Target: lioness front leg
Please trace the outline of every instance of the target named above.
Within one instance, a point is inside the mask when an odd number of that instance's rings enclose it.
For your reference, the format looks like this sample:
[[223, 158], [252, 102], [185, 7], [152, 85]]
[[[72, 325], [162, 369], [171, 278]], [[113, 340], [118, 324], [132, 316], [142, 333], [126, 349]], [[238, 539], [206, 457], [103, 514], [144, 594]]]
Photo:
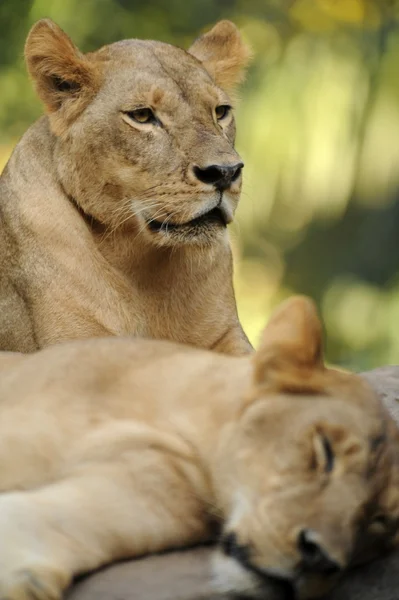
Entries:
[[0, 598], [10, 600], [57, 600], [76, 574], [86, 572], [117, 559], [138, 556], [146, 553], [189, 544], [207, 539], [208, 534], [201, 503], [196, 499], [177, 465], [156, 451], [144, 449], [138, 453], [100, 464], [87, 463], [65, 479], [32, 491], [7, 493], [0, 496]]

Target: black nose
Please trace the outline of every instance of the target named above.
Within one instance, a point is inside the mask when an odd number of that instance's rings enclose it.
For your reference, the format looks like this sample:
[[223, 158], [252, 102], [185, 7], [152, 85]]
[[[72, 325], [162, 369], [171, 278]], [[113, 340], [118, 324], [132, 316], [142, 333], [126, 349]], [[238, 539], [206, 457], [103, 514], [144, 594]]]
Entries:
[[[265, 590], [265, 597], [270, 597], [288, 600], [294, 600], [298, 597], [295, 592], [291, 581], [271, 574], [258, 567], [251, 563], [251, 553], [249, 545], [240, 544], [235, 533], [231, 532], [223, 536], [221, 540], [221, 548], [226, 555], [236, 560], [247, 570], [258, 578], [260, 585], [259, 591]], [[234, 594], [234, 598], [245, 600], [249, 600], [251, 596], [243, 595], [235, 596]]]
[[342, 567], [337, 561], [330, 557], [327, 551], [321, 546], [321, 542], [319, 542], [317, 533], [310, 529], [303, 529], [298, 536], [298, 548], [301, 555], [302, 565], [305, 570], [325, 574], [334, 574], [339, 572]]
[[239, 544], [236, 535], [233, 531], [223, 536], [221, 543], [221, 547], [223, 551], [227, 556], [231, 557], [244, 564], [248, 563], [249, 557], [249, 550], [247, 546]]
[[193, 168], [195, 176], [203, 183], [214, 185], [220, 192], [230, 187], [233, 182], [239, 177], [244, 164], [241, 162], [231, 166], [227, 165], [213, 165], [203, 168], [196, 166]]

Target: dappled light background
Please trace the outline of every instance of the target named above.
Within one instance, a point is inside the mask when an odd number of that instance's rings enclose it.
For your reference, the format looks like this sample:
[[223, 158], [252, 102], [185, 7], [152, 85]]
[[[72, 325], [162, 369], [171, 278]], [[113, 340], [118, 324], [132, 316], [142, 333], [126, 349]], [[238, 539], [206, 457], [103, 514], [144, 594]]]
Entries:
[[0, 0], [0, 170], [19, 137], [42, 110], [31, 88], [23, 64], [23, 42], [32, 22], [47, 15], [55, 20], [85, 52], [125, 37], [155, 38], [187, 47], [195, 36], [222, 17], [235, 20], [254, 49], [255, 57], [236, 109], [238, 125], [237, 147], [245, 162], [243, 194], [233, 232], [235, 260], [235, 280], [240, 317], [253, 343], [257, 345], [261, 329], [275, 304], [292, 293], [307, 293], [316, 300], [326, 325], [328, 361], [352, 368], [365, 369], [384, 363], [399, 363], [399, 4], [387, 0], [162, 0]]

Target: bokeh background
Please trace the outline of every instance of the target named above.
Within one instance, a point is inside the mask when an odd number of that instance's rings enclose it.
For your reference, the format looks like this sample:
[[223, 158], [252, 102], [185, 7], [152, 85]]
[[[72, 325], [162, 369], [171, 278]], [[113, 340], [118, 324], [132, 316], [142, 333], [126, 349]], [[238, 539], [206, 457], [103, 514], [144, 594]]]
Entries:
[[399, 6], [397, 1], [379, 0], [0, 0], [0, 171], [18, 139], [41, 112], [22, 63], [24, 39], [33, 21], [45, 16], [53, 18], [85, 52], [104, 44], [128, 37], [156, 38], [186, 47], [201, 32], [222, 17], [235, 20], [254, 49], [255, 57], [237, 107], [238, 135], [237, 146], [246, 163], [244, 188], [236, 225], [233, 230], [236, 271], [235, 276], [240, 317], [252, 341], [256, 344], [262, 327], [276, 302], [295, 292], [309, 294], [316, 300], [326, 324], [328, 360], [349, 368], [366, 369], [385, 363], [399, 363]]

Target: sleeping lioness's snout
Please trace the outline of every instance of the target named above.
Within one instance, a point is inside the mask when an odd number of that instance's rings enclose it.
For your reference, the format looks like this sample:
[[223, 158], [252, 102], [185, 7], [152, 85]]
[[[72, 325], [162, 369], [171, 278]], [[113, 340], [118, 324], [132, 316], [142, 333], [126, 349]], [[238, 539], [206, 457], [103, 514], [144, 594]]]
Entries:
[[223, 537], [221, 541], [221, 548], [224, 554], [237, 560], [245, 566], [247, 562], [248, 564], [250, 553], [248, 545], [243, 545], [239, 544], [236, 534], [234, 532], [230, 532]]
[[252, 585], [246, 586], [241, 590], [244, 595], [239, 597], [251, 598], [266, 597], [271, 600], [291, 600], [296, 597], [293, 582], [290, 577], [281, 576], [267, 570], [256, 565], [252, 559], [252, 550], [250, 546], [239, 542], [236, 533], [231, 532], [224, 535], [221, 540], [220, 545], [223, 555], [236, 561], [239, 566], [249, 575]]
[[[337, 575], [345, 568], [334, 558], [330, 554], [323, 542], [320, 535], [315, 531], [311, 529], [303, 529], [299, 532], [297, 540], [298, 560], [297, 564], [292, 570], [292, 578], [298, 573], [302, 575], [325, 575], [323, 576]], [[261, 577], [263, 576], [268, 577], [270, 576], [266, 565], [262, 568], [254, 564], [251, 559], [252, 552], [250, 546], [239, 542], [236, 533], [230, 532], [223, 537], [221, 541], [221, 550], [228, 557], [235, 559], [240, 565]], [[286, 578], [291, 580], [291, 576], [287, 573]], [[270, 569], [270, 573], [273, 573], [274, 569]]]
[[300, 564], [303, 571], [329, 575], [338, 574], [344, 567], [330, 555], [318, 533], [311, 529], [302, 529], [299, 534], [297, 544], [301, 560]]

